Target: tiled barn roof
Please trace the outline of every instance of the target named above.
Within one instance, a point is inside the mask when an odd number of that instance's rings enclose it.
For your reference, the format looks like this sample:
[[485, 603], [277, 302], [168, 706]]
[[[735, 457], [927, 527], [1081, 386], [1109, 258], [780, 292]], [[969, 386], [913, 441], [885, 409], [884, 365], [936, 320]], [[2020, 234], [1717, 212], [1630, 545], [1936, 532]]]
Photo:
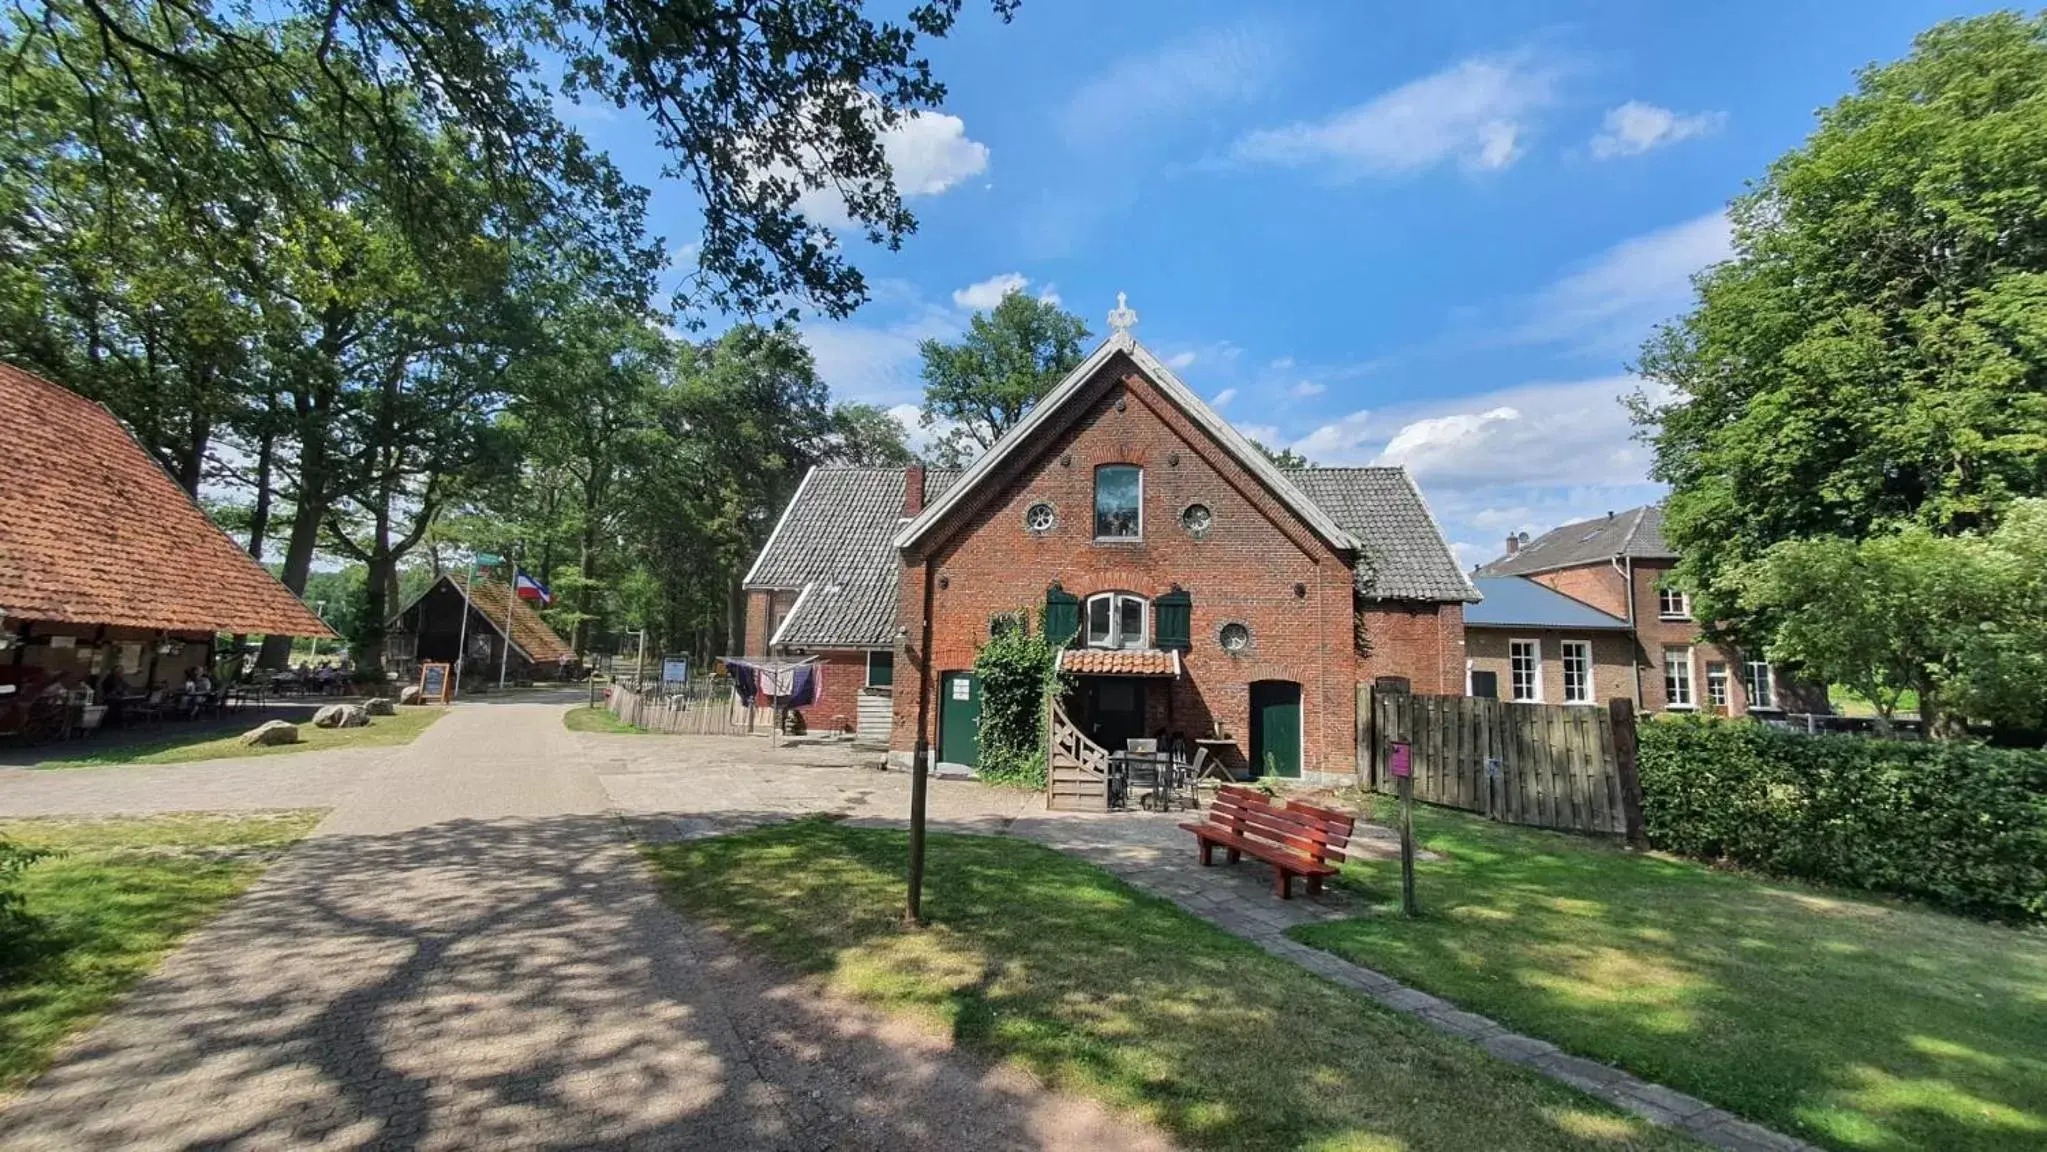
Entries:
[[1647, 505], [1599, 518], [1567, 524], [1552, 530], [1485, 565], [1480, 574], [1484, 576], [1523, 575], [1592, 563], [1606, 563], [1616, 556], [1675, 559], [1676, 553], [1665, 540], [1661, 531], [1662, 509], [1659, 505]]
[[108, 410], [62, 387], [0, 363], [0, 614], [14, 618], [156, 629], [328, 637], [332, 631], [220, 529]]

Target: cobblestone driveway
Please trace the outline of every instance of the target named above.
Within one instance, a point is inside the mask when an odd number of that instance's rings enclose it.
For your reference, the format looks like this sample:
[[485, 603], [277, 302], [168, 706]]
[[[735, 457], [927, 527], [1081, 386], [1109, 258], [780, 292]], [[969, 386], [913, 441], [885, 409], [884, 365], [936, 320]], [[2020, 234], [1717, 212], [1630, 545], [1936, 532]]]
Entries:
[[[1164, 1141], [1091, 1103], [1051, 1094], [1023, 1075], [966, 1058], [936, 1038], [761, 970], [660, 906], [614, 811], [642, 812], [671, 831], [690, 819], [730, 827], [807, 809], [901, 811], [902, 779], [848, 768], [839, 749], [794, 749], [765, 759], [760, 739], [710, 749], [693, 771], [671, 763], [676, 743], [567, 733], [556, 705], [464, 705], [409, 747], [354, 760], [311, 753], [246, 762], [0, 775], [0, 814], [333, 806], [318, 830], [181, 949], [0, 1116], [0, 1146], [11, 1149], [252, 1148], [1147, 1148]], [[971, 796], [1000, 796], [967, 785], [947, 792], [945, 818], [1005, 817]]]

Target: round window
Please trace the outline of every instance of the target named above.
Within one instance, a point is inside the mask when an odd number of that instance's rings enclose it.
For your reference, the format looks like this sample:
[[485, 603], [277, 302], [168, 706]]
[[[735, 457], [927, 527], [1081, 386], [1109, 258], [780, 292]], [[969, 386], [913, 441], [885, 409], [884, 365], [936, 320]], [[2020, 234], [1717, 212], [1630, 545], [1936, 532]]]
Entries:
[[1032, 504], [1027, 510], [1025, 519], [1027, 529], [1034, 532], [1046, 532], [1052, 529], [1056, 522], [1055, 510], [1051, 504], [1043, 502]]
[[1221, 628], [1219, 636], [1220, 645], [1226, 652], [1237, 653], [1244, 651], [1248, 646], [1251, 634], [1247, 625], [1232, 621]]
[[1206, 533], [1212, 525], [1212, 512], [1205, 504], [1196, 503], [1188, 506], [1181, 513], [1182, 524], [1188, 531], [1198, 534]]

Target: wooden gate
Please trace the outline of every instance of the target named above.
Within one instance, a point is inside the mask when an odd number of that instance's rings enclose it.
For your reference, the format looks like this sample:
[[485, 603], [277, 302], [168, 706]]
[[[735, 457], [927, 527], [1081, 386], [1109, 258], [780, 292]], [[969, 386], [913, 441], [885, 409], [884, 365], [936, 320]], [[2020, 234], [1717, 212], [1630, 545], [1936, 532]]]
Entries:
[[1635, 773], [1632, 702], [1618, 698], [1608, 707], [1515, 703], [1461, 696], [1418, 695], [1360, 687], [1360, 719], [1369, 718], [1369, 728], [1360, 733], [1360, 764], [1380, 792], [1394, 790], [1385, 768], [1392, 743], [1408, 744], [1415, 800], [1479, 813], [1504, 822], [1570, 831], [1622, 835], [1638, 842], [1641, 825], [1639, 783]]

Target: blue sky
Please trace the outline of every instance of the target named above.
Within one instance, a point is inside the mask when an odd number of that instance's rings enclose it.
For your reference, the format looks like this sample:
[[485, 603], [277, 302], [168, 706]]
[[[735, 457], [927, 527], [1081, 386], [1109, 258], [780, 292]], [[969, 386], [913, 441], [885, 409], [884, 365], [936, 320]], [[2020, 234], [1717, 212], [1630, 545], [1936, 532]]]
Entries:
[[[1637, 386], [1625, 368], [1649, 327], [1686, 306], [1689, 274], [1727, 253], [1723, 204], [1811, 129], [1813, 111], [1846, 93], [1858, 66], [1903, 55], [1919, 29], [1976, 9], [1929, 3], [1264, 4], [1128, 1], [1111, 5], [1028, 0], [1008, 27], [970, 0], [953, 38], [929, 46], [950, 93], [943, 110], [897, 130], [890, 153], [921, 230], [896, 254], [844, 237], [873, 286], [873, 300], [849, 320], [803, 326], [822, 373], [839, 398], [897, 407], [914, 433], [919, 339], [952, 336], [1009, 288], [1056, 296], [1102, 336], [1118, 290], [1142, 316], [1135, 333], [1241, 429], [1326, 464], [1401, 463], [1413, 470], [1465, 565], [1492, 558], [1504, 537], [1656, 498], [1618, 397]], [[687, 191], [658, 184], [658, 161], [627, 112], [564, 109], [634, 177], [655, 186], [653, 228], [684, 254], [697, 226]]]

